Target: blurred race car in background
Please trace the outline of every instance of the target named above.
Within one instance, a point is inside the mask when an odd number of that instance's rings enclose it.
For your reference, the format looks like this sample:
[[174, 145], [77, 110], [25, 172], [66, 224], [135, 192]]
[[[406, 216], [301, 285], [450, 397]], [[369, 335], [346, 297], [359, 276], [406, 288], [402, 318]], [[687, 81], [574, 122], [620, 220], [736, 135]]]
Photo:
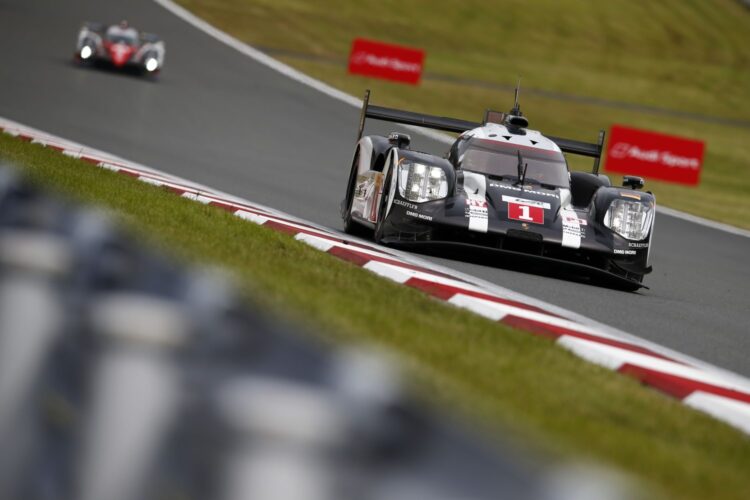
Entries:
[[[362, 110], [358, 137], [342, 209], [345, 232], [356, 233], [369, 228], [378, 243], [415, 250], [453, 252], [463, 259], [478, 254], [494, 263], [521, 261], [526, 270], [534, 271], [541, 264], [623, 289], [635, 290], [641, 287], [644, 275], [651, 272], [650, 251], [656, 198], [650, 193], [637, 191], [645, 184], [640, 177], [624, 176], [623, 187], [611, 186], [609, 178], [597, 172], [605, 134], [601, 131], [596, 144], [547, 136], [528, 128], [528, 122], [519, 109], [517, 88], [515, 105], [509, 114], [488, 110], [482, 123], [428, 115], [370, 105], [367, 90]], [[410, 147], [411, 139], [407, 134], [393, 132], [388, 136], [362, 135], [367, 118], [447, 131], [460, 134], [444, 157], [416, 151]], [[592, 172], [570, 172], [564, 152], [595, 158]]]
[[158, 36], [140, 32], [129, 25], [126, 20], [116, 24], [108, 25], [97, 23], [85, 23], [79, 31], [74, 59], [81, 64], [102, 64], [118, 69], [124, 69], [128, 68], [145, 74], [156, 75], [163, 68], [165, 53], [165, 44]]

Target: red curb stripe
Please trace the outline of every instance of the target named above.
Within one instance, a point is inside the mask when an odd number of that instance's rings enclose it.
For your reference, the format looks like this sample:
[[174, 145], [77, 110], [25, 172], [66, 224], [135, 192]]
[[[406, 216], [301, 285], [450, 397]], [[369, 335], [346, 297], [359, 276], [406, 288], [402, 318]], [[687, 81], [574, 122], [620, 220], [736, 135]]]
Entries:
[[685, 398], [696, 391], [701, 391], [734, 400], [746, 403], [750, 403], [750, 394], [743, 392], [689, 379], [675, 375], [667, 374], [653, 370], [630, 364], [625, 364], [616, 371], [635, 378], [644, 384], [650, 386], [681, 400]]
[[[389, 256], [391, 255], [379, 249], [370, 247], [366, 245], [348, 241], [334, 235], [325, 233], [320, 230], [314, 230], [295, 228], [300, 233], [306, 234], [342, 244], [353, 247], [374, 252], [385, 256]], [[291, 224], [297, 224], [296, 222], [288, 221]]]
[[686, 365], [685, 363], [657, 353], [647, 348], [633, 344], [604, 337], [600, 337], [563, 327], [544, 323], [537, 321], [512, 315], [508, 315], [499, 321], [505, 324], [525, 330], [538, 335], [554, 339], [564, 336], [569, 336], [595, 342], [606, 345], [668, 361], [682, 365]]
[[296, 235], [299, 231], [297, 229], [282, 223], [277, 222], [269, 219], [263, 225], [263, 226], [272, 228], [280, 232], [292, 235]]
[[103, 162], [103, 160], [99, 159], [89, 156], [80, 156], [79, 159], [88, 163], [96, 165]]
[[171, 192], [176, 195], [181, 196], [185, 193], [185, 191], [179, 188], [171, 186], [165, 185], [164, 187]]
[[132, 172], [131, 172], [127, 170], [121, 169], [122, 170], [118, 170], [117, 173], [120, 174], [128, 176], [134, 178], [136, 178], [140, 177], [139, 174]]
[[358, 252], [353, 251], [340, 247], [335, 246], [330, 249], [326, 252], [339, 258], [350, 262], [360, 267], [362, 267], [368, 263], [371, 259]]
[[221, 202], [215, 201], [211, 201], [207, 204], [210, 206], [213, 206], [220, 209], [231, 212], [235, 212], [238, 208], [228, 203]]
[[440, 276], [447, 278], [454, 279], [453, 277], [417, 266], [396, 260], [375, 255], [364, 254], [360, 252], [341, 247], [334, 247], [328, 250], [328, 253], [357, 264], [363, 266], [372, 261], [383, 263], [406, 269], [425, 273]]
[[540, 308], [515, 301], [498, 297], [490, 294], [456, 287], [449, 285], [432, 282], [418, 278], [410, 278], [405, 284], [446, 301], [457, 294], [461, 294], [485, 300], [539, 313], [558, 318], [565, 319], [560, 316]]
[[[378, 253], [390, 257], [392, 256], [384, 251], [367, 245], [345, 240], [332, 234], [328, 233], [323, 230], [319, 229], [274, 215], [255, 209], [249, 209], [233, 207], [227, 205], [228, 209], [253, 213], [266, 218], [279, 224], [292, 224], [304, 227], [300, 228], [292, 228], [298, 233], [306, 234], [353, 247]], [[216, 203], [217, 205], [222, 205], [222, 202], [211, 202], [210, 204]]]

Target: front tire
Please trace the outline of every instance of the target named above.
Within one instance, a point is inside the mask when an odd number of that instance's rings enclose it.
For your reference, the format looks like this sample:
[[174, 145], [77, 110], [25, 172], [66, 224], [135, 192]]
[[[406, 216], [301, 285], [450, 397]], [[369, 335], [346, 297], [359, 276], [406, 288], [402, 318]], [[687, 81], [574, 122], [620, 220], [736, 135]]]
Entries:
[[345, 198], [342, 202], [342, 208], [343, 228], [345, 233], [353, 235], [358, 235], [361, 231], [362, 226], [358, 224], [354, 221], [351, 213], [358, 169], [359, 157], [359, 148], [357, 148], [352, 164]]
[[383, 183], [382, 193], [378, 209], [378, 213], [375, 230], [374, 231], [374, 241], [379, 244], [384, 244], [383, 242], [386, 218], [387, 214], [386, 213], [388, 205], [388, 200], [390, 192], [390, 185], [392, 177], [392, 172], [393, 168], [389, 168], [385, 179]]

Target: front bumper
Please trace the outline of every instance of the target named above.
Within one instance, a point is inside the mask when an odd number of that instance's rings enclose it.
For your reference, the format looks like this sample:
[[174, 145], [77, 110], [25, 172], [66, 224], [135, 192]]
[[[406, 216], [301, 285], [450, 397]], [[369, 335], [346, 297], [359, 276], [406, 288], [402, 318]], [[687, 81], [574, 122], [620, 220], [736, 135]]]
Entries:
[[562, 274], [591, 279], [606, 285], [631, 289], [645, 287], [640, 281], [643, 275], [652, 271], [647, 265], [647, 249], [614, 251], [616, 247], [627, 247], [628, 242], [593, 223], [586, 224], [586, 236], [577, 248], [562, 246], [562, 228], [558, 226], [530, 226], [492, 216], [488, 217], [487, 232], [470, 231], [468, 220], [464, 215], [462, 200], [457, 201], [441, 200], [416, 205], [403, 202], [393, 204], [384, 223], [381, 242], [388, 245], [419, 252], [450, 256], [463, 260], [475, 260], [486, 265], [518, 265], [531, 272], [538, 270], [546, 274]]

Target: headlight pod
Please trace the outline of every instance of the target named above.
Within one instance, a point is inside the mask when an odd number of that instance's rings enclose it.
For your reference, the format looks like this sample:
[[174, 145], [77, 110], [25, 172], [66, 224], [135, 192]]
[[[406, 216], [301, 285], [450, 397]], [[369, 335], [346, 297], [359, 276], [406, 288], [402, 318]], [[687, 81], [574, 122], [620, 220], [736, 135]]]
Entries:
[[445, 173], [442, 168], [411, 162], [407, 160], [403, 160], [399, 165], [398, 176], [398, 180], [399, 192], [402, 197], [410, 201], [419, 203], [444, 198], [448, 195], [448, 183]]
[[650, 229], [653, 218], [653, 210], [652, 206], [636, 201], [632, 201], [620, 199], [615, 199], [610, 205], [604, 217], [604, 225], [625, 238], [631, 240], [642, 240], [647, 237]]
[[80, 58], [84, 60], [88, 59], [92, 56], [94, 52], [91, 46], [87, 44], [81, 48], [80, 53]]
[[150, 72], [153, 72], [158, 69], [159, 65], [158, 61], [155, 57], [151, 56], [150, 56], [146, 59], [145, 66], [146, 70]]

